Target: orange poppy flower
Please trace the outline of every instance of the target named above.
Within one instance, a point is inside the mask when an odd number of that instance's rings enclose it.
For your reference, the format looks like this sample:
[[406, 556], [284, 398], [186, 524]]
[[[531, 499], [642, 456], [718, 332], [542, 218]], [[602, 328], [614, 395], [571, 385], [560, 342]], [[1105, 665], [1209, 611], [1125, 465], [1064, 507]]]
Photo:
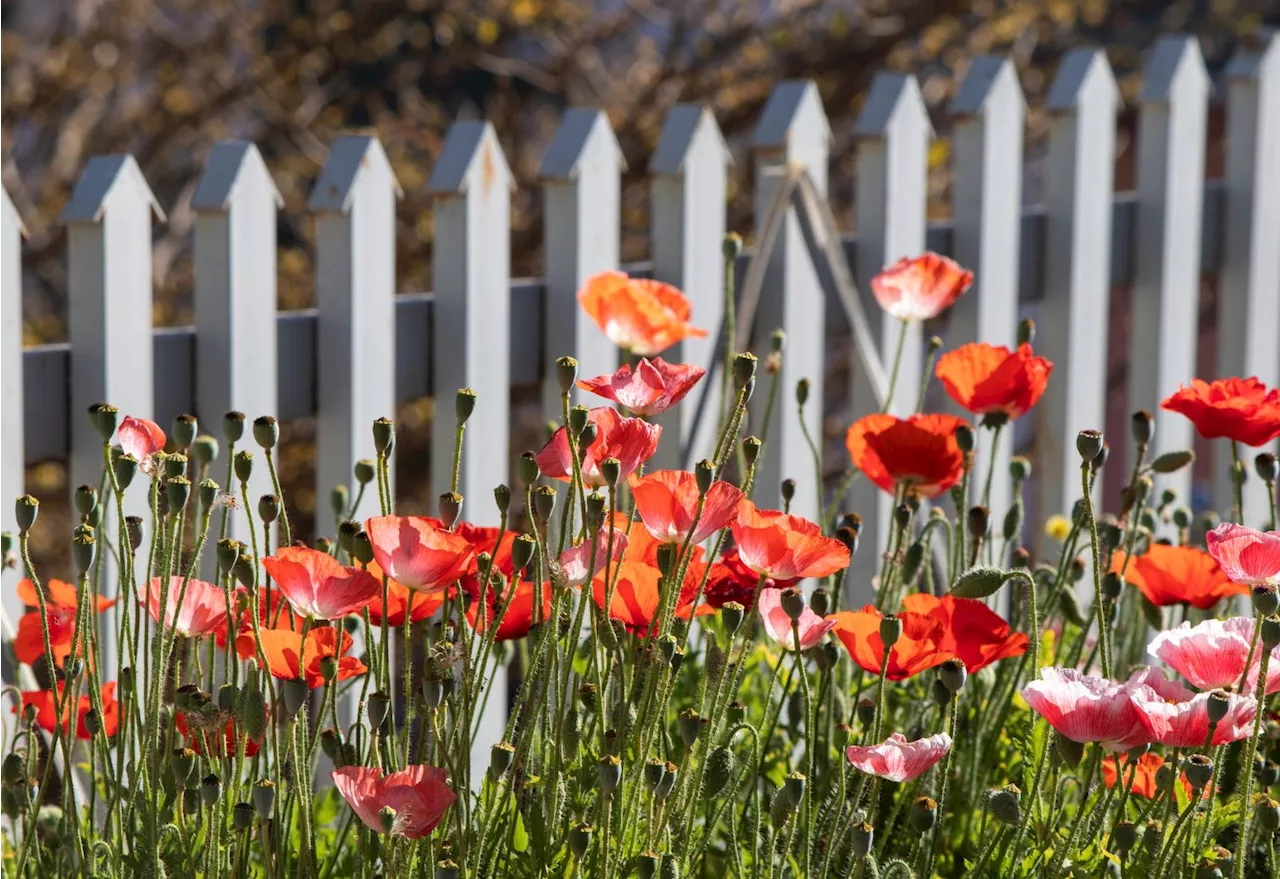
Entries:
[[423, 591], [446, 589], [469, 571], [476, 552], [470, 541], [459, 533], [443, 529], [441, 520], [417, 516], [382, 516], [368, 519], [365, 525], [377, 563], [386, 574], [408, 588]]
[[[661, 603], [660, 579], [661, 575], [657, 567], [641, 562], [624, 560], [618, 571], [611, 602], [607, 610], [610, 618], [619, 620], [631, 631], [638, 634], [647, 634]], [[688, 587], [689, 579], [676, 604], [675, 615], [682, 619], [713, 613], [714, 609], [704, 603], [695, 610], [692, 605], [693, 593]], [[593, 581], [593, 596], [597, 606], [604, 610], [607, 594], [607, 585], [602, 573]], [[695, 591], [698, 580], [691, 582]]]
[[[1199, 548], [1153, 543], [1144, 555], [1135, 556], [1129, 563], [1125, 579], [1140, 590], [1152, 604], [1160, 607], [1181, 604], [1189, 604], [1201, 610], [1209, 609], [1225, 596], [1249, 594], [1248, 585], [1233, 583], [1209, 553]], [[1118, 574], [1124, 567], [1125, 553], [1117, 552], [1113, 558], [1112, 570]]]
[[275, 556], [262, 558], [263, 567], [298, 614], [312, 618], [334, 620], [353, 613], [357, 613], [367, 605], [375, 593], [380, 592], [379, 585], [368, 573], [356, 567], [344, 566], [328, 553], [302, 546], [280, 548]]
[[[211, 745], [211, 749], [216, 757], [238, 756], [240, 743], [233, 718], [228, 718], [219, 736], [216, 723], [209, 729], [193, 724], [185, 712], [176, 712], [175, 717], [175, 728], [182, 735], [188, 746], [198, 754], [204, 755], [204, 745], [206, 741]], [[255, 756], [260, 748], [260, 743], [246, 735], [243, 737], [245, 756], [250, 757]]]
[[958, 405], [978, 415], [1002, 414], [1009, 419], [1017, 419], [1033, 407], [1044, 394], [1053, 365], [1047, 358], [1035, 356], [1030, 345], [1025, 343], [1012, 352], [1008, 348], [981, 343], [969, 343], [942, 355], [937, 362], [936, 373], [948, 394]]
[[[1133, 773], [1131, 788], [1132, 795], [1148, 799], [1154, 799], [1159, 791], [1157, 776], [1160, 769], [1165, 763], [1163, 757], [1151, 752], [1146, 752], [1138, 760], [1136, 768], [1131, 768], [1127, 754], [1111, 755], [1104, 757], [1101, 766], [1104, 782], [1108, 788], [1114, 787], [1119, 776], [1117, 762], [1123, 774], [1123, 784], [1129, 784], [1129, 775]], [[1184, 774], [1180, 776], [1180, 781], [1188, 797], [1191, 792], [1191, 787]]]
[[[265, 661], [264, 665], [274, 677], [284, 679], [304, 678], [310, 688], [315, 689], [325, 684], [321, 671], [321, 659], [332, 656], [338, 659], [338, 682], [368, 672], [365, 664], [357, 658], [346, 655], [353, 642], [351, 636], [337, 627], [323, 626], [313, 628], [307, 633], [305, 643], [300, 632], [278, 629], [261, 629], [260, 634]], [[253, 660], [258, 654], [253, 632], [243, 632], [236, 638], [236, 650], [242, 658]]]
[[[64, 685], [59, 683], [56, 690], [22, 691], [21, 696], [23, 706], [34, 705], [37, 710], [36, 723], [47, 732], [54, 733], [60, 728], [64, 732], [69, 728], [71, 711], [75, 712], [77, 718], [76, 737], [85, 741], [92, 738], [85, 724], [85, 715], [94, 707], [90, 695], [81, 695], [75, 705], [67, 705], [67, 713], [59, 722], [59, 710], [62, 706]], [[100, 693], [103, 709], [101, 720], [103, 733], [109, 738], [115, 736], [119, 725], [119, 707], [114, 694], [116, 682], [109, 682], [102, 685]]]
[[[651, 536], [660, 542], [683, 544], [692, 531], [692, 543], [699, 544], [736, 518], [741, 491], [728, 483], [718, 480], [710, 486], [704, 500], [700, 495], [695, 474], [682, 470], [662, 470], [640, 477], [632, 475], [629, 480], [638, 515]], [[702, 516], [698, 517], [700, 499], [702, 503]]]
[[[632, 562], [659, 570], [658, 553], [659, 549], [663, 544], [657, 540], [645, 529], [638, 526], [632, 529], [628, 544], [622, 558], [623, 562]], [[686, 567], [682, 591], [686, 598], [691, 600], [707, 568], [704, 548], [695, 545], [690, 548], [690, 559]]]
[[925, 593], [914, 593], [903, 597], [902, 606], [905, 611], [931, 617], [941, 624], [936, 647], [942, 652], [959, 657], [970, 674], [976, 673], [996, 660], [1023, 655], [1029, 646], [1028, 635], [1013, 631], [1006, 621], [980, 601], [947, 595], [938, 597]]
[[[59, 668], [63, 668], [66, 658], [72, 654], [78, 591], [74, 585], [54, 578], [44, 584], [50, 641], [55, 663]], [[32, 666], [44, 655], [43, 627], [39, 610], [34, 610], [23, 615], [19, 620], [13, 646], [17, 660]], [[17, 596], [27, 606], [38, 607], [39, 601], [32, 580], [22, 579], [17, 586]], [[117, 599], [97, 597], [94, 611], [99, 613], [113, 606]], [[76, 655], [85, 655], [83, 639], [76, 651]]]
[[[712, 606], [718, 609], [728, 602], [737, 602], [747, 609], [752, 606], [759, 575], [750, 570], [743, 562], [736, 545], [722, 554], [719, 560], [712, 564], [705, 592], [705, 599]], [[763, 589], [785, 589], [794, 586], [799, 580], [777, 580], [767, 577]]]
[[905, 483], [914, 491], [931, 498], [938, 496], [960, 481], [964, 470], [964, 456], [955, 439], [955, 430], [966, 423], [956, 416], [937, 414], [919, 414], [903, 419], [887, 414], [871, 414], [857, 421], [847, 430], [846, 445], [854, 464], [870, 480], [891, 495], [899, 483]]
[[743, 564], [757, 574], [780, 580], [824, 577], [845, 569], [851, 560], [848, 547], [840, 540], [823, 536], [818, 525], [803, 518], [778, 511], [757, 509], [750, 499], [743, 497], [739, 504], [737, 521], [732, 523], [732, 532]]
[[[580, 462], [583, 481], [589, 486], [600, 487], [607, 484], [599, 469], [600, 462], [612, 457], [619, 459], [621, 477], [625, 479], [656, 452], [662, 430], [661, 426], [647, 422], [640, 418], [626, 418], [610, 407], [599, 407], [589, 410], [589, 419], [597, 428], [597, 437], [587, 448]], [[567, 482], [572, 480], [573, 460], [566, 429], [561, 426], [536, 455], [536, 461], [543, 476]]]
[[903, 320], [924, 320], [933, 318], [952, 305], [968, 288], [973, 280], [974, 274], [950, 259], [931, 252], [913, 259], [904, 257], [891, 266], [885, 268], [871, 280], [872, 292], [881, 308], [891, 316]]
[[1253, 447], [1265, 445], [1280, 436], [1280, 389], [1269, 389], [1255, 377], [1245, 378], [1231, 377], [1210, 382], [1194, 378], [1189, 387], [1182, 387], [1162, 402], [1161, 408], [1185, 415], [1194, 425], [1199, 434], [1206, 439], [1225, 438]]
[[[387, 624], [392, 627], [404, 626], [407, 613], [411, 622], [415, 623], [430, 617], [442, 606], [448, 593], [445, 589], [428, 592], [421, 592], [409, 589], [393, 579], [387, 579]], [[383, 608], [381, 587], [367, 605], [371, 624], [381, 626], [383, 619]], [[380, 585], [383, 578], [383, 572], [375, 560], [365, 568]]]
[[691, 307], [687, 298], [674, 286], [654, 280], [634, 279], [622, 272], [608, 271], [589, 278], [578, 294], [578, 299], [584, 310], [615, 345], [634, 354], [652, 357], [685, 338], [701, 338], [706, 336], [706, 331], [690, 325]]
[[[902, 622], [902, 634], [891, 650], [886, 673], [890, 680], [901, 681], [940, 664], [954, 655], [940, 650], [938, 645], [943, 636], [942, 623], [931, 616], [910, 612], [902, 612], [897, 615]], [[846, 648], [854, 662], [866, 671], [879, 675], [885, 654], [884, 644], [879, 631], [882, 615], [871, 604], [858, 611], [841, 611], [829, 616], [836, 623], [831, 630]]]
[[642, 357], [634, 370], [630, 364], [624, 364], [615, 373], [577, 381], [577, 387], [622, 405], [637, 415], [652, 416], [665, 411], [683, 399], [707, 371], [702, 367], [685, 364], [671, 364], [656, 356], [652, 361]]
[[[522, 580], [512, 586], [508, 585], [500, 598], [492, 588], [486, 590], [485, 601], [473, 600], [466, 613], [467, 618], [472, 627], [481, 632], [486, 631], [491, 620], [502, 611], [503, 604], [507, 602], [507, 597], [511, 596], [506, 612], [502, 616], [494, 636], [495, 641], [506, 641], [519, 639], [528, 634], [535, 621], [534, 613], [536, 593], [533, 582]], [[545, 583], [542, 590], [543, 605], [539, 620], [545, 620], [550, 617], [552, 606], [551, 585]], [[516, 589], [514, 595], [509, 592], [512, 588]], [[479, 616], [482, 608], [485, 615]]]

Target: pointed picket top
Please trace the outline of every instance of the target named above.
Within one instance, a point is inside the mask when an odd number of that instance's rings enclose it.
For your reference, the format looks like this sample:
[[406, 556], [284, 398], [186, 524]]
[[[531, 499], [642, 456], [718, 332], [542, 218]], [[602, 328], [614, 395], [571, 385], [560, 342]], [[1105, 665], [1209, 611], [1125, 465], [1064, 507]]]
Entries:
[[282, 208], [284, 202], [259, 151], [252, 142], [243, 140], [222, 140], [215, 144], [210, 154], [191, 200], [191, 209], [198, 211], [212, 211], [225, 212], [229, 210], [239, 186], [262, 187], [269, 191], [277, 208]]
[[950, 104], [949, 111], [953, 118], [983, 114], [1004, 100], [1013, 100], [1025, 108], [1025, 99], [1014, 64], [1010, 58], [986, 55], [973, 59], [954, 100]]
[[466, 192], [471, 183], [479, 183], [485, 190], [496, 182], [505, 184], [508, 190], [514, 190], [515, 182], [492, 125], [486, 121], [459, 121], [452, 124], [447, 135], [439, 158], [429, 180], [428, 191], [435, 194], [460, 194]]
[[378, 139], [369, 135], [347, 135], [338, 138], [331, 147], [328, 159], [314, 185], [308, 203], [309, 211], [316, 212], [345, 213], [349, 211], [357, 184], [366, 171], [383, 178], [393, 187], [397, 199], [404, 195], [387, 156]]
[[732, 158], [712, 111], [708, 107], [694, 104], [678, 104], [671, 108], [666, 117], [656, 149], [649, 165], [649, 173], [654, 176], [676, 176], [685, 172], [686, 163], [691, 155], [700, 150], [714, 150], [728, 167], [732, 162]]
[[796, 131], [809, 130], [816, 125], [823, 135], [825, 144], [829, 146], [832, 140], [830, 125], [814, 80], [787, 80], [776, 85], [768, 98], [753, 136], [753, 149], [784, 149], [788, 147], [791, 136]]
[[127, 153], [92, 157], [77, 181], [70, 200], [64, 208], [59, 218], [60, 224], [100, 222], [110, 198], [124, 187], [132, 187], [149, 203], [155, 218], [162, 222], [166, 219], [165, 214], [148, 185], [145, 178], [133, 157]]
[[22, 238], [28, 238], [29, 234], [22, 220], [21, 216], [14, 205], [6, 189], [0, 186], [0, 192], [3, 196], [3, 208], [4, 216], [6, 221], [14, 224]]
[[1178, 97], [1197, 98], [1203, 96], [1211, 87], [1198, 39], [1190, 35], [1166, 36], [1158, 41], [1149, 56], [1143, 74], [1143, 83], [1139, 99], [1141, 103], [1167, 103]]
[[933, 136], [933, 129], [917, 79], [912, 75], [882, 73], [875, 76], [867, 99], [855, 124], [855, 134], [860, 138], [885, 138], [892, 127], [914, 123], [921, 125], [929, 138]]
[[626, 170], [626, 162], [607, 115], [603, 110], [586, 108], [569, 108], [565, 113], [542, 160], [539, 170], [540, 180], [574, 180], [579, 174], [583, 161], [593, 150], [612, 157], [621, 172]]
[[1063, 59], [1048, 93], [1046, 102], [1047, 108], [1051, 113], [1069, 112], [1087, 100], [1107, 100], [1113, 105], [1119, 104], [1121, 97], [1113, 72], [1104, 51], [1098, 48], [1083, 48], [1070, 51]]
[[1264, 78], [1270, 70], [1280, 64], [1280, 32], [1271, 32], [1254, 36], [1242, 42], [1242, 46], [1229, 61], [1225, 68], [1224, 75], [1228, 82]]

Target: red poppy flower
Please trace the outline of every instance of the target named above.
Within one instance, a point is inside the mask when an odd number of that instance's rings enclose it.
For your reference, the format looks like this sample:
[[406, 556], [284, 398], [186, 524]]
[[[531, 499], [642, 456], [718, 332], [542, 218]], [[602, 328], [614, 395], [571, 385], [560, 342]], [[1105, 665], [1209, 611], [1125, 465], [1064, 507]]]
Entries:
[[204, 745], [207, 740], [215, 757], [237, 756], [242, 740], [246, 757], [256, 756], [260, 748], [260, 743], [246, 735], [240, 740], [233, 718], [228, 718], [219, 736], [218, 723], [214, 723], [212, 728], [206, 729], [197, 724], [193, 724], [185, 712], [176, 712], [175, 717], [175, 728], [183, 737], [189, 747], [198, 754], [204, 755]]
[[[506, 613], [502, 615], [494, 636], [495, 641], [506, 641], [519, 639], [528, 634], [535, 621], [534, 613], [536, 597], [535, 585], [530, 581], [521, 580], [513, 586], [508, 585], [500, 597], [492, 588], [486, 589], [485, 601], [473, 600], [466, 613], [468, 620], [472, 627], [481, 632], [486, 631], [491, 620], [501, 613], [503, 605], [514, 587], [515, 593], [510, 598]], [[542, 610], [537, 620], [547, 620], [551, 615], [552, 601], [550, 584], [544, 584], [542, 591]], [[479, 612], [482, 608], [484, 612], [483, 618]]]
[[696, 527], [694, 523], [698, 516], [700, 495], [695, 474], [681, 470], [662, 470], [640, 477], [632, 475], [629, 481], [638, 514], [649, 533], [659, 542], [683, 544], [692, 531], [692, 543], [699, 544], [736, 518], [741, 491], [728, 483], [716, 480], [708, 489]]
[[[752, 606], [759, 575], [747, 568], [743, 562], [736, 545], [722, 554], [719, 560], [712, 564], [705, 592], [705, 598], [710, 605], [718, 609], [728, 602], [737, 602], [747, 609]], [[763, 589], [788, 589], [798, 583], [798, 579], [777, 580], [767, 577]]]
[[[891, 650], [886, 674], [890, 680], [901, 681], [940, 664], [954, 655], [939, 649], [938, 645], [943, 636], [942, 623], [930, 616], [909, 612], [902, 612], [897, 615], [902, 622], [902, 634]], [[841, 641], [855, 663], [865, 670], [878, 675], [884, 658], [884, 644], [879, 631], [882, 615], [871, 604], [858, 611], [842, 611], [832, 615], [836, 624], [831, 630]]]
[[823, 536], [818, 525], [803, 518], [778, 511], [757, 509], [750, 499], [743, 497], [740, 502], [737, 521], [732, 523], [732, 531], [742, 562], [755, 573], [779, 580], [792, 580], [824, 577], [846, 568], [850, 560], [849, 548], [838, 539]]
[[286, 547], [279, 550], [275, 557], [262, 558], [263, 567], [296, 612], [303, 616], [319, 619], [333, 620], [360, 611], [380, 589], [380, 584], [361, 568], [344, 566], [327, 553], [305, 547]]
[[[78, 592], [74, 585], [54, 578], [44, 584], [50, 640], [55, 663], [59, 668], [63, 667], [66, 659], [72, 653]], [[40, 611], [35, 610], [22, 616], [19, 620], [13, 646], [17, 660], [32, 665], [44, 655], [43, 630]], [[17, 586], [17, 596], [27, 606], [38, 607], [39, 601], [32, 580], [22, 579]], [[99, 613], [113, 606], [117, 600], [97, 597], [94, 613]], [[85, 655], [83, 641], [76, 651], [77, 655]]]
[[[291, 680], [303, 677], [312, 690], [325, 684], [320, 666], [323, 658], [332, 656], [338, 659], [338, 682], [367, 673], [366, 665], [357, 658], [346, 655], [353, 643], [351, 636], [340, 628], [329, 626], [314, 627], [308, 632], [304, 643], [301, 633], [282, 629], [262, 629], [259, 633], [265, 658], [264, 665], [274, 677]], [[236, 638], [236, 650], [242, 658], [251, 660], [257, 658], [257, 649], [253, 632], [243, 632]]]
[[1181, 413], [1191, 421], [1200, 435], [1206, 439], [1225, 438], [1253, 447], [1265, 445], [1280, 436], [1280, 389], [1268, 389], [1259, 379], [1231, 377], [1210, 382], [1194, 378], [1189, 387], [1182, 387], [1162, 402], [1161, 409]]
[[[619, 459], [621, 477], [626, 478], [655, 453], [661, 434], [661, 427], [638, 418], [625, 418], [609, 407], [600, 407], [589, 410], [589, 419], [597, 427], [597, 437], [586, 450], [581, 462], [582, 478], [587, 485], [599, 487], [607, 484], [599, 469], [599, 463], [611, 457]], [[536, 460], [542, 474], [547, 477], [571, 482], [573, 461], [565, 427], [560, 427], [537, 454]]]
[[166, 443], [166, 436], [163, 430], [154, 422], [144, 418], [125, 416], [117, 428], [117, 436], [122, 452], [135, 458], [145, 468], [153, 454], [162, 450]]
[[684, 294], [673, 286], [659, 281], [631, 278], [623, 272], [609, 271], [590, 277], [578, 294], [578, 299], [584, 310], [615, 345], [637, 355], [654, 356], [686, 337], [701, 338], [706, 336], [706, 331], [689, 325], [691, 306]]
[[[660, 606], [661, 598], [660, 584], [661, 574], [656, 566], [636, 561], [624, 560], [619, 569], [613, 588], [612, 600], [607, 610], [610, 618], [620, 620], [630, 631], [640, 634], [647, 633]], [[690, 580], [686, 578], [686, 586], [677, 600], [675, 614], [678, 618], [685, 619], [714, 612], [709, 605], [702, 604], [695, 610], [692, 605], [693, 593], [696, 589], [697, 581], [692, 581], [693, 590], [689, 589]], [[604, 610], [608, 592], [604, 576], [600, 573], [593, 582], [593, 596], [597, 606]]]
[[[448, 592], [441, 590], [430, 592], [420, 592], [409, 589], [393, 579], [388, 578], [387, 587], [387, 625], [393, 627], [398, 627], [404, 625], [407, 613], [411, 622], [415, 623], [430, 617], [443, 605]], [[370, 622], [374, 625], [381, 626], [383, 619], [383, 607], [381, 586], [369, 603], [368, 607]], [[384, 574], [376, 561], [369, 563], [366, 569], [380, 585]]]
[[846, 445], [855, 466], [882, 490], [892, 494], [899, 483], [906, 483], [914, 491], [931, 498], [938, 496], [959, 482], [963, 476], [964, 457], [954, 437], [956, 429], [965, 423], [962, 418], [940, 414], [919, 414], [903, 419], [887, 414], [871, 414], [857, 421], [847, 430]]
[[652, 416], [665, 411], [683, 399], [707, 371], [702, 367], [684, 364], [669, 364], [657, 356], [651, 361], [642, 357], [633, 372], [631, 364], [625, 364], [613, 374], [577, 381], [577, 387], [622, 405], [637, 415]]
[[446, 774], [443, 769], [422, 765], [410, 765], [405, 769], [383, 777], [381, 767], [349, 766], [330, 772], [335, 787], [360, 819], [375, 832], [384, 833], [381, 814], [383, 808], [390, 808], [394, 814], [390, 834], [412, 839], [425, 838], [439, 823], [457, 797], [446, 783]]
[[[494, 569], [509, 576], [515, 570], [511, 555], [512, 546], [518, 534], [511, 530], [504, 531], [496, 527], [476, 525], [465, 521], [456, 523], [454, 531], [471, 543], [475, 551], [468, 567], [468, 573], [477, 573], [479, 569], [478, 554], [489, 553], [493, 558]], [[429, 520], [438, 523], [438, 527], [445, 528], [441, 520]], [[500, 532], [503, 537], [499, 543]]]
[[[1145, 554], [1133, 557], [1125, 573], [1125, 579], [1140, 590], [1152, 604], [1160, 607], [1187, 603], [1201, 610], [1212, 608], [1221, 598], [1232, 595], [1248, 594], [1249, 586], [1233, 583], [1208, 552], [1192, 546], [1176, 546], [1156, 543], [1151, 545]], [[1125, 552], [1116, 552], [1113, 558], [1112, 571], [1118, 573], [1124, 568]]]
[[974, 277], [972, 272], [964, 269], [952, 260], [930, 251], [914, 259], [904, 258], [884, 269], [871, 280], [872, 291], [880, 307], [891, 316], [903, 320], [924, 320], [933, 318], [952, 305], [970, 286]]
[[[64, 732], [70, 727], [70, 712], [74, 711], [77, 718], [76, 738], [86, 740], [93, 738], [85, 725], [85, 715], [94, 707], [90, 695], [81, 695], [75, 705], [66, 705], [67, 713], [59, 722], [59, 709], [63, 707], [63, 684], [59, 683], [56, 690], [22, 691], [21, 696], [23, 706], [34, 705], [37, 710], [36, 722], [45, 732], [54, 733], [60, 729]], [[109, 738], [115, 736], [119, 725], [119, 707], [115, 697], [116, 682], [109, 682], [102, 685], [100, 692], [102, 707], [102, 731]]]
[[471, 542], [461, 534], [444, 529], [439, 521], [423, 517], [384, 516], [367, 519], [366, 526], [376, 562], [391, 578], [411, 589], [426, 591], [445, 589], [470, 570], [476, 551]]
[[969, 343], [942, 355], [937, 362], [936, 373], [950, 397], [960, 406], [978, 415], [1002, 413], [1009, 419], [1017, 419], [1033, 407], [1043, 395], [1053, 366], [1046, 358], [1035, 356], [1030, 345], [1024, 343], [1011, 353], [1008, 348], [981, 343]]
[[[1122, 771], [1123, 785], [1131, 785], [1131, 795], [1153, 800], [1160, 790], [1157, 780], [1157, 774], [1165, 762], [1162, 757], [1152, 752], [1146, 752], [1139, 757], [1135, 768], [1131, 764], [1127, 754], [1109, 755], [1103, 758], [1101, 766], [1104, 782], [1108, 788], [1114, 787]], [[1191, 786], [1183, 774], [1180, 781], [1187, 796], [1191, 794]], [[1119, 772], [1116, 766], [1119, 762]]]
[[980, 601], [947, 595], [938, 597], [925, 593], [913, 593], [903, 598], [902, 604], [904, 611], [925, 615], [937, 620], [941, 625], [937, 641], [937, 650], [959, 657], [964, 663], [968, 672], [972, 675], [997, 660], [1023, 655], [1029, 646], [1028, 635], [1013, 631], [1006, 621]]
[[[196, 638], [215, 633], [226, 626], [227, 618], [225, 591], [213, 584], [195, 579], [187, 581], [185, 594], [183, 590], [184, 577], [172, 575], [165, 605], [165, 625], [185, 637]], [[139, 601], [147, 610], [152, 619], [159, 622], [162, 586], [162, 578], [156, 577], [151, 579], [147, 596], [139, 596]], [[181, 596], [182, 600], [181, 608], [177, 605]]]

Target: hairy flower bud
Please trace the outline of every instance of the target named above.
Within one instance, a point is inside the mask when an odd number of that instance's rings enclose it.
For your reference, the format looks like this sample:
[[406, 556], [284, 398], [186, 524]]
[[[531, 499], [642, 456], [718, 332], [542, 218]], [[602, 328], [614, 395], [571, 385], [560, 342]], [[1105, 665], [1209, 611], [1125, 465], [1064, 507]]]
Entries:
[[253, 466], [253, 454], [245, 449], [237, 452], [233, 460], [233, 468], [236, 479], [243, 484], [248, 482], [251, 478]]
[[394, 445], [395, 437], [395, 428], [393, 420], [384, 417], [375, 419], [372, 426], [375, 450], [380, 457], [389, 456]]
[[555, 362], [556, 377], [562, 395], [567, 395], [572, 391], [578, 374], [579, 364], [576, 358], [569, 356], [560, 356]]
[[928, 796], [920, 796], [913, 801], [909, 813], [909, 821], [912, 828], [915, 832], [923, 834], [929, 832], [936, 824], [938, 803]]
[[743, 390], [754, 377], [757, 369], [758, 361], [755, 355], [749, 352], [741, 352], [734, 358], [732, 371], [735, 387], [739, 391]]
[[1079, 455], [1084, 462], [1089, 463], [1093, 462], [1102, 451], [1103, 445], [1103, 434], [1097, 430], [1084, 430], [1077, 433], [1076, 446]]
[[607, 755], [599, 759], [597, 766], [597, 773], [600, 792], [606, 797], [610, 796], [620, 783], [622, 772], [621, 759], [615, 755]]
[[230, 445], [239, 441], [243, 435], [246, 418], [244, 413], [233, 410], [225, 413], [223, 417], [222, 428], [224, 438]]

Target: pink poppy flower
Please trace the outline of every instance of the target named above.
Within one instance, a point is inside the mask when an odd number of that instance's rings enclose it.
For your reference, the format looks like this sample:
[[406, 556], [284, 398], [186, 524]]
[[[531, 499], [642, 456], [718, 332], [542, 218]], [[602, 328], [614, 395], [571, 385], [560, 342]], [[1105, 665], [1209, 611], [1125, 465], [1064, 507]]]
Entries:
[[683, 544], [692, 530], [692, 542], [697, 545], [736, 519], [742, 494], [739, 489], [723, 481], [716, 481], [709, 488], [705, 497], [700, 518], [698, 514], [700, 495], [695, 474], [682, 470], [662, 470], [640, 477], [632, 476], [629, 481], [637, 511], [646, 529], [658, 542]]
[[907, 740], [902, 734], [895, 732], [881, 744], [867, 747], [851, 746], [846, 747], [846, 756], [850, 763], [860, 771], [890, 781], [899, 783], [916, 779], [943, 758], [950, 750], [953, 742], [948, 734], [940, 733], [912, 742]]
[[793, 580], [824, 577], [848, 567], [850, 560], [849, 548], [838, 539], [825, 537], [817, 524], [803, 518], [774, 510], [759, 510], [750, 499], [743, 497], [739, 503], [737, 519], [730, 524], [742, 563], [755, 573], [777, 580]]
[[[1149, 734], [1149, 740], [1169, 747], [1199, 748], [1204, 746], [1209, 733], [1208, 701], [1212, 693], [1194, 693], [1176, 681], [1167, 680], [1159, 669], [1147, 669], [1135, 673], [1125, 686], [1137, 716]], [[1215, 727], [1211, 745], [1221, 745], [1242, 740], [1250, 735], [1257, 706], [1254, 698], [1228, 692], [1229, 705], [1226, 716]]]
[[[662, 431], [659, 425], [649, 423], [640, 418], [625, 418], [611, 407], [599, 407], [590, 410], [588, 418], [597, 428], [597, 437], [587, 449], [581, 463], [583, 481], [589, 486], [598, 487], [605, 486], [606, 482], [599, 469], [599, 463], [611, 457], [619, 459], [621, 477], [626, 478], [655, 453]], [[573, 462], [566, 429], [561, 427], [536, 455], [536, 461], [543, 475], [566, 482], [571, 481]]]
[[447, 588], [467, 572], [476, 554], [475, 545], [460, 533], [443, 528], [440, 520], [417, 516], [383, 516], [368, 519], [365, 525], [372, 547], [375, 560], [388, 577], [411, 589], [428, 592]]
[[622, 405], [637, 415], [651, 416], [665, 411], [683, 399], [707, 371], [702, 367], [686, 364], [671, 364], [656, 356], [653, 360], [642, 358], [634, 370], [626, 363], [613, 374], [577, 381], [577, 387]]
[[880, 307], [891, 316], [903, 320], [924, 320], [933, 318], [952, 305], [973, 281], [973, 274], [952, 260], [930, 251], [914, 259], [904, 258], [884, 269], [871, 280], [872, 291]]
[[[201, 580], [190, 579], [183, 595], [183, 576], [171, 576], [165, 608], [164, 624], [187, 638], [195, 638], [215, 633], [225, 626], [228, 618], [225, 592], [215, 585]], [[154, 621], [160, 622], [162, 578], [151, 578], [147, 595], [138, 597]], [[177, 606], [180, 595], [182, 599], [181, 607]]]
[[[1253, 619], [1245, 617], [1234, 617], [1226, 620], [1210, 619], [1193, 626], [1186, 621], [1176, 628], [1159, 633], [1148, 646], [1148, 652], [1176, 671], [1195, 687], [1204, 690], [1233, 688], [1240, 682], [1248, 655], [1254, 627]], [[1267, 694], [1280, 692], [1280, 646], [1272, 650], [1268, 669]], [[1255, 651], [1246, 684], [1249, 692], [1253, 692], [1260, 669], [1261, 648]]]
[[1280, 586], [1280, 531], [1263, 532], [1233, 523], [1223, 523], [1205, 534], [1208, 551], [1227, 575], [1233, 582], [1252, 585], [1261, 584]]
[[123, 453], [136, 459], [144, 473], [151, 475], [154, 471], [152, 455], [163, 450], [166, 443], [166, 436], [163, 430], [154, 422], [147, 419], [125, 416], [117, 428], [117, 438]]
[[380, 584], [365, 570], [354, 567], [345, 567], [327, 553], [301, 546], [282, 548], [275, 557], [262, 558], [263, 567], [272, 578], [295, 612], [302, 616], [318, 619], [334, 620], [359, 611], [366, 606], [375, 595], [380, 594]]
[[[613, 564], [620, 562], [628, 545], [628, 537], [625, 531], [616, 528], [610, 529], [602, 528], [596, 536], [594, 543], [594, 567], [592, 567], [593, 541], [587, 541], [566, 550], [560, 555], [559, 561], [569, 586], [580, 586], [586, 583], [589, 578], [588, 572], [591, 567], [591, 578], [605, 569], [606, 557], [610, 557]], [[609, 551], [610, 531], [612, 531], [612, 552], [611, 557]]]
[[1097, 743], [1107, 750], [1122, 752], [1151, 740], [1132, 704], [1125, 686], [1069, 668], [1047, 668], [1042, 670], [1040, 679], [1027, 684], [1021, 692], [1025, 701], [1057, 731], [1070, 740], [1081, 743]]
[[[795, 638], [791, 619], [783, 608], [781, 602], [781, 590], [766, 589], [761, 592], [757, 605], [765, 630], [772, 639], [789, 651], [795, 650]], [[817, 645], [836, 624], [837, 620], [834, 615], [827, 619], [818, 616], [806, 605], [798, 622], [801, 650], [807, 650]]]
[[384, 832], [381, 815], [383, 807], [394, 810], [391, 834], [413, 839], [425, 837], [439, 824], [446, 810], [454, 803], [456, 796], [446, 783], [446, 772], [440, 768], [417, 764], [383, 777], [380, 767], [348, 766], [331, 772], [331, 777], [337, 790], [365, 824], [376, 832]]

